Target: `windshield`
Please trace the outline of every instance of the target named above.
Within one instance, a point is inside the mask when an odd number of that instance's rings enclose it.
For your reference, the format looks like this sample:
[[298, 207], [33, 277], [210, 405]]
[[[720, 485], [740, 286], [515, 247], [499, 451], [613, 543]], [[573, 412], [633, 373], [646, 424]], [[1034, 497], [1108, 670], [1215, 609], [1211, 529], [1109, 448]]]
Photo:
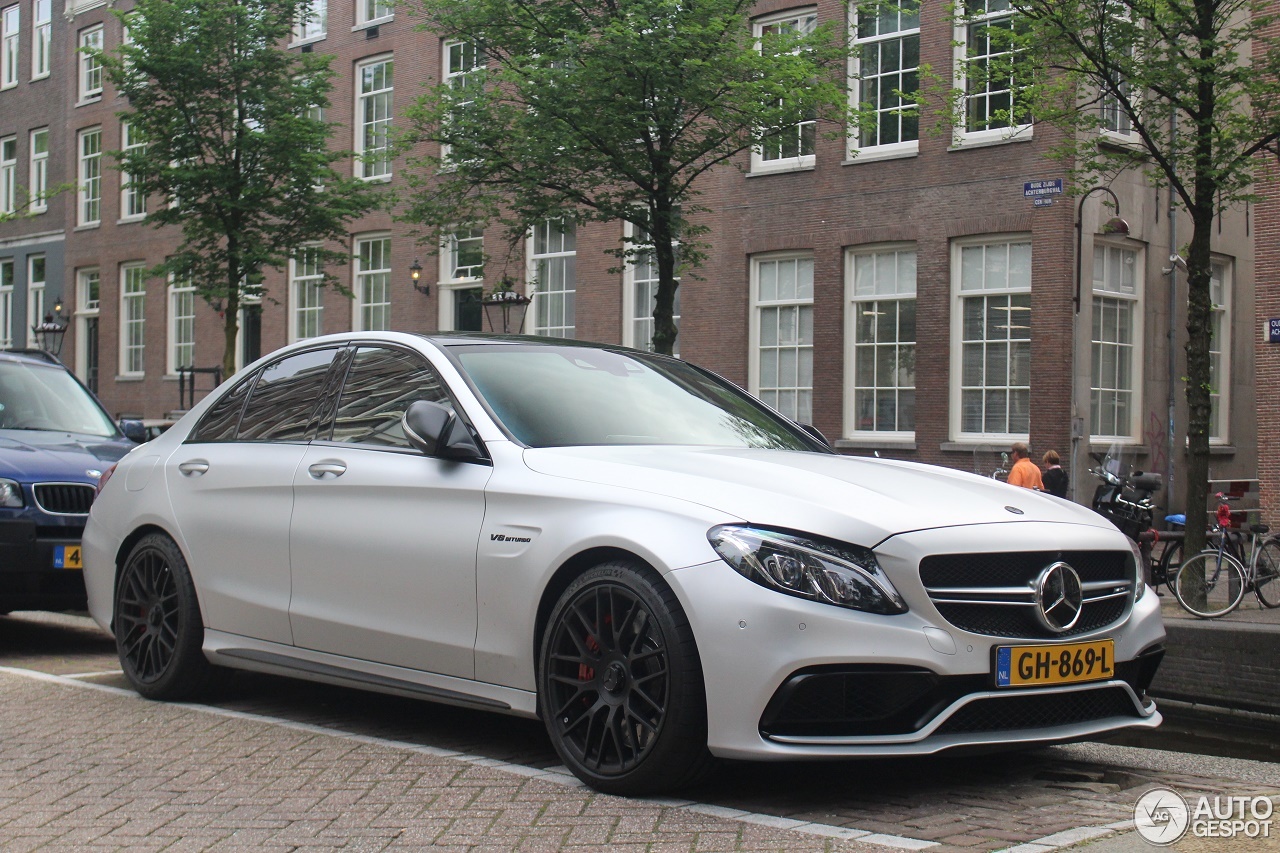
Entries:
[[502, 345], [459, 347], [453, 350], [471, 380], [494, 413], [519, 442], [532, 447], [650, 444], [748, 447], [813, 451], [819, 448], [799, 429], [732, 385], [682, 362], [639, 354], [578, 347]]
[[61, 368], [22, 362], [0, 362], [0, 429], [44, 430], [110, 437], [118, 434], [115, 425], [97, 403], [71, 375]]

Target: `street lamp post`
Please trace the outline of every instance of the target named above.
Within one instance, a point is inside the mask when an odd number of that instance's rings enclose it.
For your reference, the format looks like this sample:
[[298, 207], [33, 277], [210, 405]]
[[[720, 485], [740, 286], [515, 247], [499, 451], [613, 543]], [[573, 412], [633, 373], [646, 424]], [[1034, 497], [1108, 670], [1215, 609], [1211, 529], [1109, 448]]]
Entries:
[[47, 353], [57, 360], [61, 350], [69, 324], [69, 318], [63, 314], [64, 306], [60, 296], [54, 304], [52, 313], [46, 314], [43, 322], [32, 327], [32, 331], [39, 349]]
[[506, 334], [511, 332], [511, 323], [513, 310], [518, 314], [515, 331], [519, 335], [532, 298], [513, 289], [514, 283], [509, 279], [504, 278], [496, 288], [481, 299], [489, 332], [498, 332], [498, 319], [501, 319], [501, 333]]

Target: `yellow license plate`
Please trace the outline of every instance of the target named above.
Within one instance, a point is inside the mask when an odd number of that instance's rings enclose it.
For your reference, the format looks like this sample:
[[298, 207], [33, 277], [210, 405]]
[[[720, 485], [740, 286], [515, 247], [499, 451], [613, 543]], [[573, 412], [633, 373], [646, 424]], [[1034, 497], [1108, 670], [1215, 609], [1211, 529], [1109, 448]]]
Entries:
[[996, 649], [996, 686], [1003, 687], [1067, 684], [1112, 678], [1115, 674], [1114, 640], [1107, 640], [1058, 645], [1002, 646]]
[[82, 569], [82, 550], [80, 545], [59, 545], [54, 547], [54, 568], [75, 570]]

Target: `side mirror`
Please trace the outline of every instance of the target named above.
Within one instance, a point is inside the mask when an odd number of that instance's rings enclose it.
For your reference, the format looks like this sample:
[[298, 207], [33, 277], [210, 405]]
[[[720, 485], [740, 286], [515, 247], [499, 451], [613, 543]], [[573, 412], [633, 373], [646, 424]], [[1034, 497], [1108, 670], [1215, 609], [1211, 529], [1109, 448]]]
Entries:
[[801, 429], [816, 440], [823, 446], [829, 448], [831, 447], [830, 443], [822, 432], [816, 427], [810, 424], [802, 423], [797, 422]]
[[426, 401], [418, 401], [411, 404], [402, 416], [402, 428], [410, 444], [426, 455], [441, 458], [462, 461], [482, 459], [483, 455], [464, 424], [452, 410], [438, 403]]
[[141, 420], [133, 419], [122, 419], [119, 424], [121, 430], [127, 439], [139, 444], [144, 443], [149, 440], [146, 428]]

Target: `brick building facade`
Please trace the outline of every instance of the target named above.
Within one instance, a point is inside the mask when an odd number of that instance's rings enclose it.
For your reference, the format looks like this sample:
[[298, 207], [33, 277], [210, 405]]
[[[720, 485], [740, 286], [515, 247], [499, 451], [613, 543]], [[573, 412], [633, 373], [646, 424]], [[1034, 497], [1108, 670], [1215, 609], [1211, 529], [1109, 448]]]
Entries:
[[[1169, 257], [1190, 231], [1169, 214], [1169, 196], [1131, 175], [1112, 183], [1119, 210], [1100, 192], [1082, 200], [1054, 193], [1065, 167], [1044, 157], [1053, 138], [1048, 127], [934, 133], [929, 116], [915, 124], [886, 108], [873, 139], [800, 129], [795, 147], [744, 154], [702, 184], [710, 250], [706, 264], [680, 288], [678, 353], [758, 393], [789, 415], [814, 423], [844, 452], [888, 455], [989, 473], [1012, 440], [1030, 439], [1035, 453], [1056, 448], [1069, 468], [1078, 501], [1092, 496], [1089, 452], [1121, 446], [1128, 464], [1168, 475], [1183, 461], [1185, 413], [1181, 363], [1185, 320], [1185, 279]], [[31, 130], [48, 127], [48, 185], [75, 184], [76, 190], [51, 197], [45, 212], [0, 225], [0, 272], [11, 261], [9, 307], [0, 324], [21, 337], [32, 305], [30, 255], [43, 256], [45, 309], [61, 294], [72, 314], [62, 358], [95, 387], [111, 413], [158, 417], [179, 407], [176, 366], [212, 367], [221, 361], [221, 326], [214, 307], [139, 273], [171, 252], [176, 240], [146, 223], [106, 153], [128, 144], [116, 114], [126, 107], [106, 82], [96, 94], [77, 46], [99, 33], [108, 50], [125, 37], [120, 22], [103, 3], [68, 0], [52, 19], [50, 74], [31, 79], [34, 12], [44, 0], [18, 0], [18, 80], [0, 93], [0, 139], [16, 139], [16, 185], [29, 186]], [[332, 271], [357, 297], [308, 289], [306, 264], [266, 273], [267, 298], [247, 311], [241, 350], [247, 359], [303, 336], [383, 322], [403, 331], [469, 327], [476, 322], [475, 295], [506, 275], [538, 287], [524, 330], [646, 347], [651, 280], [644, 262], [611, 274], [623, 226], [540, 227], [513, 253], [505, 252], [496, 234], [464, 234], [439, 255], [420, 245], [412, 229], [380, 211], [352, 224], [349, 265]], [[371, 116], [388, 104], [396, 117], [425, 84], [465, 70], [465, 52], [415, 28], [415, 19], [370, 0], [316, 0], [326, 17], [287, 48], [330, 53], [337, 72], [328, 119], [341, 124], [333, 144], [360, 149]], [[1225, 479], [1255, 476], [1257, 437], [1254, 390], [1252, 210], [1223, 215], [1215, 242], [1217, 320], [1223, 329], [1212, 476]], [[951, 67], [958, 33], [942, 4], [927, 3], [918, 17], [901, 13], [860, 38], [859, 53], [880, 60], [861, 85], [891, 92], [919, 65]], [[760, 0], [756, 25], [843, 19], [845, 6], [832, 0], [805, 7], [788, 0]], [[973, 111], [998, 109], [999, 92], [987, 92], [969, 104]], [[413, 289], [408, 269], [420, 259], [429, 296]], [[405, 164], [397, 161], [375, 179], [397, 183]], [[489, 252], [482, 273], [472, 262], [482, 245]], [[1100, 144], [1124, 144], [1122, 126]], [[1128, 232], [1103, 227], [1119, 214]], [[1078, 278], [1076, 212], [1082, 219]]]

